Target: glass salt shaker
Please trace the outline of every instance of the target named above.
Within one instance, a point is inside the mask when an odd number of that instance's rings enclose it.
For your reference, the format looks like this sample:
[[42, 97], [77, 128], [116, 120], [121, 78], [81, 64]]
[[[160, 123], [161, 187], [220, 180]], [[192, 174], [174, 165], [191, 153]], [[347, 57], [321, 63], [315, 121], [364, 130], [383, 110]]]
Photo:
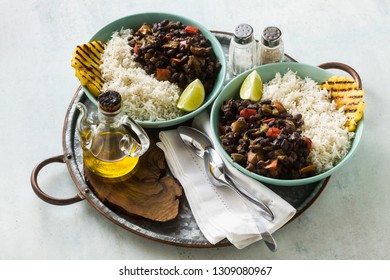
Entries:
[[235, 28], [233, 36], [230, 43], [229, 52], [229, 64], [232, 75], [237, 75], [249, 69], [253, 68], [256, 64], [256, 42], [253, 36], [253, 29], [250, 25], [246, 24], [240, 24]]
[[262, 34], [261, 39], [259, 46], [260, 52], [260, 65], [271, 63], [281, 62], [284, 57], [284, 44], [282, 40], [282, 33], [280, 29], [274, 26], [270, 26], [265, 28]]

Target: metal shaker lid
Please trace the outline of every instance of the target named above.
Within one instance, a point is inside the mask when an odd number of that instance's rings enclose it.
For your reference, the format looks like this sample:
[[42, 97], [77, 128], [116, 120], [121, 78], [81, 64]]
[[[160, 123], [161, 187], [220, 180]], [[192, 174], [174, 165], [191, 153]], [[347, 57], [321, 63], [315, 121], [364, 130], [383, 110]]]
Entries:
[[253, 28], [248, 24], [241, 24], [237, 26], [234, 31], [234, 41], [239, 44], [243, 44], [241, 45], [247, 44], [253, 41]]
[[274, 26], [270, 26], [266, 28], [265, 28], [262, 34], [261, 39], [262, 44], [269, 47], [275, 47], [279, 45], [281, 41], [281, 37], [282, 33], [280, 29]]

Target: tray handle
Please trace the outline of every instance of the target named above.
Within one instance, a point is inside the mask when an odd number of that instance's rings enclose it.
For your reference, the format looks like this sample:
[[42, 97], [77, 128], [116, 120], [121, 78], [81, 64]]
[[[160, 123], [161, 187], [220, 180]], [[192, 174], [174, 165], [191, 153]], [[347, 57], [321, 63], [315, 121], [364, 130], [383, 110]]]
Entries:
[[351, 75], [356, 82], [360, 90], [361, 88], [362, 90], [362, 83], [361, 79], [359, 75], [353, 68], [348, 65], [338, 62], [328, 62], [326, 63], [321, 64], [317, 67], [319, 67], [323, 69], [337, 69], [342, 70], [346, 72]]
[[60, 156], [55, 156], [42, 161], [42, 162], [37, 165], [33, 170], [31, 174], [31, 185], [33, 189], [33, 190], [38, 197], [44, 201], [50, 204], [63, 206], [65, 205], [69, 205], [83, 200], [86, 198], [80, 193], [76, 194], [74, 197], [63, 199], [56, 198], [49, 195], [44, 192], [39, 186], [37, 178], [38, 178], [38, 175], [42, 168], [52, 163], [65, 163], [65, 159], [63, 155], [58, 155]]

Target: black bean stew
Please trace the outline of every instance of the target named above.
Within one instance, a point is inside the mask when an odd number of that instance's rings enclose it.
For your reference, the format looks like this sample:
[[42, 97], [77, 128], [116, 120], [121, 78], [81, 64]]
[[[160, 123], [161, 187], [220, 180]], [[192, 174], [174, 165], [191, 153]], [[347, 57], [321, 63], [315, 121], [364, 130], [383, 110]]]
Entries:
[[220, 69], [221, 65], [214, 52], [210, 41], [202, 34], [198, 28], [188, 25], [184, 25], [181, 21], [174, 22], [166, 19], [160, 22], [151, 25], [144, 23], [134, 34], [128, 38], [129, 44], [133, 49], [135, 56], [135, 60], [140, 63], [145, 71], [149, 74], [156, 74], [157, 80], [168, 80], [179, 85], [180, 89], [185, 89], [187, 85], [197, 78], [201, 80], [205, 88], [206, 95], [211, 92]]
[[300, 114], [293, 116], [287, 112], [281, 103], [277, 102], [265, 101], [255, 102], [244, 100], [235, 100], [231, 99], [224, 102], [220, 109], [220, 139], [224, 148], [233, 160], [248, 170], [263, 176], [281, 179], [295, 179], [309, 177], [315, 175], [316, 168], [308, 159], [312, 143], [310, 139], [301, 135], [301, 127], [303, 123], [302, 117]]

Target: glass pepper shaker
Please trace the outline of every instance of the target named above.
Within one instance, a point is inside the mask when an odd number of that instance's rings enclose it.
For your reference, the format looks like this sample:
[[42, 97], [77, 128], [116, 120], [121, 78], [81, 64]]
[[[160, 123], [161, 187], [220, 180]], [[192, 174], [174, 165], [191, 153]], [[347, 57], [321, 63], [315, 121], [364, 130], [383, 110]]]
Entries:
[[240, 24], [235, 28], [233, 36], [230, 43], [229, 52], [229, 64], [232, 75], [237, 75], [249, 69], [253, 68], [256, 64], [256, 42], [253, 36], [253, 28], [248, 24]]
[[260, 51], [260, 64], [274, 63], [283, 61], [284, 55], [284, 44], [282, 40], [282, 33], [280, 29], [274, 26], [270, 26], [265, 28], [262, 34], [260, 43], [259, 47]]

